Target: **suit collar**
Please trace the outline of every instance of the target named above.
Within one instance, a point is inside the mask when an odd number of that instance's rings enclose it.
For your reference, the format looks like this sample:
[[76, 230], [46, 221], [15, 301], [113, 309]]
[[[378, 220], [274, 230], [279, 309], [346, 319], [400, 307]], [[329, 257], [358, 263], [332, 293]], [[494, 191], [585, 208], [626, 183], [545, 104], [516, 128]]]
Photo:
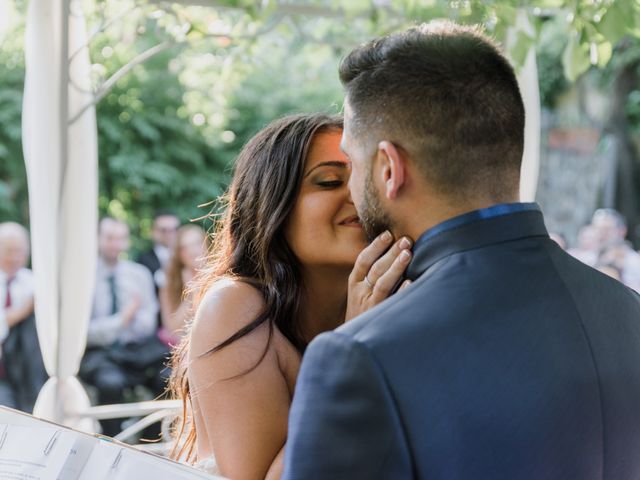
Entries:
[[431, 266], [438, 261], [453, 254], [490, 245], [533, 236], [548, 236], [541, 210], [534, 204], [511, 204], [515, 206], [535, 205], [527, 208], [508, 208], [501, 210], [496, 214], [484, 215], [480, 209], [449, 220], [424, 233], [416, 242], [413, 254], [413, 258], [406, 272], [406, 277], [413, 281], [420, 276]]

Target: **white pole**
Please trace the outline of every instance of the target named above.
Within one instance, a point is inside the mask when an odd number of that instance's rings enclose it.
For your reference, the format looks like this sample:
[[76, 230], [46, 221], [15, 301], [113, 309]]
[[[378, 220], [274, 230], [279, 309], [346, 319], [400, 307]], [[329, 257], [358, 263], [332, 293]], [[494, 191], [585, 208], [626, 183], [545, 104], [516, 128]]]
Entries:
[[[539, 173], [540, 147], [541, 111], [538, 76], [535, 49], [535, 44], [532, 44], [527, 53], [524, 63], [517, 73], [518, 81], [523, 99], [526, 114], [525, 118], [524, 147], [521, 170], [520, 185], [520, 200], [526, 202], [531, 202], [535, 200]], [[523, 9], [517, 12], [515, 25], [508, 30], [506, 46], [513, 45], [519, 31], [532, 37], [536, 34], [529, 20], [527, 14]]]
[[541, 111], [538, 76], [535, 51], [535, 47], [530, 47], [524, 66], [520, 72], [518, 78], [525, 107], [525, 141], [520, 182], [520, 197], [522, 201], [531, 202], [535, 200], [539, 174], [540, 159]]

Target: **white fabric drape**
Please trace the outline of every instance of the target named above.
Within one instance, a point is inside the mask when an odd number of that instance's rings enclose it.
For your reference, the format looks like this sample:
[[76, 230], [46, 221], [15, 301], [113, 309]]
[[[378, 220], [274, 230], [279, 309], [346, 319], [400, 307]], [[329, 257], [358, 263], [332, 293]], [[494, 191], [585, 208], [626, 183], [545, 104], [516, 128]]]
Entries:
[[[34, 414], [79, 428], [91, 429], [91, 422], [74, 420], [73, 415], [89, 406], [88, 396], [75, 377], [85, 347], [95, 274], [97, 234], [97, 141], [95, 109], [90, 107], [71, 126], [68, 121], [93, 100], [90, 85], [90, 64], [85, 23], [80, 2], [71, 1], [68, 22], [63, 18], [68, 0], [31, 0], [28, 11], [25, 45], [26, 72], [23, 111], [23, 145], [29, 188], [33, 270], [35, 274], [35, 307], [39, 339], [46, 368], [51, 377], [42, 389], [34, 410]], [[68, 46], [63, 39], [68, 34]]]

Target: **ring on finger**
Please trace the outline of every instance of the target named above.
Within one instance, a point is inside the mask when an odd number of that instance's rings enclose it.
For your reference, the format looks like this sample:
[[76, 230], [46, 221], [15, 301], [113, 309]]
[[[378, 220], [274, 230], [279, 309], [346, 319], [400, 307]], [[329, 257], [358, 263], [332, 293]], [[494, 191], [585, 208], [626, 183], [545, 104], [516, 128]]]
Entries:
[[365, 283], [372, 291], [374, 287], [374, 283], [372, 283], [368, 278], [368, 273], [366, 276], [365, 274], [364, 281]]

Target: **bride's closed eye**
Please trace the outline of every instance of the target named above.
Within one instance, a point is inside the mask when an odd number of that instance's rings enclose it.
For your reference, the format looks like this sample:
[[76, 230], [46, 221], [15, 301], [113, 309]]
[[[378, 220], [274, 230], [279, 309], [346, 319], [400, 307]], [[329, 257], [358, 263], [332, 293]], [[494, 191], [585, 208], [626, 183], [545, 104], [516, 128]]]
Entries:
[[320, 181], [316, 182], [316, 185], [326, 188], [334, 188], [341, 187], [345, 182], [342, 180], [322, 180], [324, 181]]

